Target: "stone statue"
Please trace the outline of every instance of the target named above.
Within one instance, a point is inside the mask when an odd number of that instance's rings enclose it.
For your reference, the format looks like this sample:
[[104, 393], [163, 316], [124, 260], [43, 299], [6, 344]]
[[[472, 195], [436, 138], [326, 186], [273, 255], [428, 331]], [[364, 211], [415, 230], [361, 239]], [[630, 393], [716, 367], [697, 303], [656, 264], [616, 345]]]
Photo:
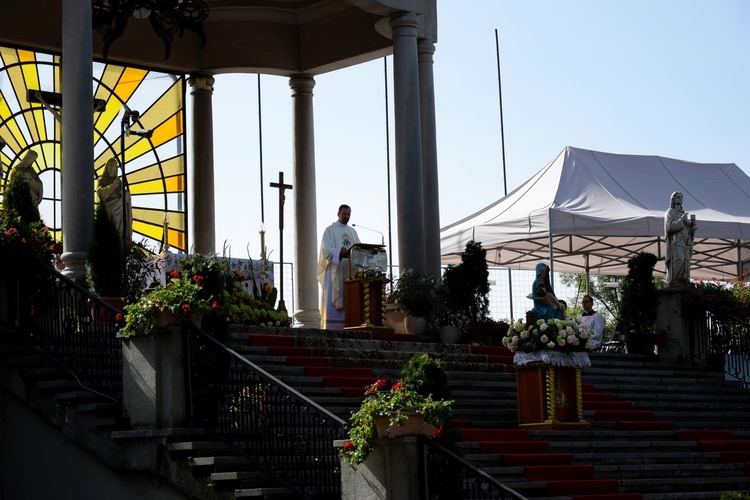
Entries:
[[9, 185], [15, 177], [19, 175], [25, 179], [29, 185], [33, 203], [38, 207], [43, 198], [43, 184], [36, 171], [33, 166], [39, 155], [34, 151], [29, 151], [18, 164], [11, 169], [8, 178]]
[[692, 249], [696, 225], [695, 215], [689, 215], [682, 209], [683, 194], [678, 191], [671, 194], [670, 206], [665, 215], [666, 262], [667, 278], [668, 284], [676, 280], [688, 280], [690, 276], [690, 263], [692, 255]]
[[[118, 175], [118, 163], [115, 158], [111, 158], [106, 163], [103, 175], [97, 179], [96, 190], [97, 197], [100, 203], [104, 204], [110, 217], [114, 222], [121, 236], [124, 237], [124, 243], [129, 243], [132, 239], [132, 209], [130, 193], [126, 190], [124, 204], [122, 199], [123, 191], [122, 181]], [[125, 214], [125, 233], [123, 236], [123, 209]]]

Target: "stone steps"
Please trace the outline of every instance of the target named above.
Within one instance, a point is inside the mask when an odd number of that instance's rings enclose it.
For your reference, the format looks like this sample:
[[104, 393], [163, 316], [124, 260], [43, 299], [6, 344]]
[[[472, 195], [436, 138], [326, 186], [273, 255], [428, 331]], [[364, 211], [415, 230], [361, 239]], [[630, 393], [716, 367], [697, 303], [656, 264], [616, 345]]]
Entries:
[[[638, 492], [650, 500], [668, 500], [672, 498], [718, 498], [722, 487], [746, 488], [745, 463], [721, 463], [721, 452], [703, 451], [696, 441], [677, 441], [675, 429], [732, 429], [734, 439], [746, 439], [750, 417], [750, 396], [734, 382], [725, 381], [722, 373], [690, 366], [660, 364], [655, 356], [595, 352], [591, 356], [593, 368], [583, 370], [584, 406], [607, 407], [618, 405], [597, 403], [604, 401], [619, 401], [636, 412], [646, 411], [654, 421], [674, 420], [673, 429], [661, 431], [627, 431], [618, 429], [618, 421], [597, 421], [598, 411], [584, 410], [584, 417], [593, 425], [590, 431], [529, 431], [530, 440], [549, 440], [549, 451], [568, 455], [574, 464], [595, 466], [594, 479], [616, 479], [619, 493]], [[466, 362], [464, 369], [449, 370], [450, 395], [455, 401], [454, 419], [468, 420], [475, 429], [517, 428], [514, 367], [509, 367], [508, 373], [487, 373], [481, 362], [473, 366]], [[310, 346], [309, 354], [330, 357], [330, 365], [371, 368], [376, 377], [397, 378], [399, 364], [414, 352], [426, 352], [449, 359], [475, 360], [469, 346], [447, 348], [431, 343], [391, 342], [346, 336], [343, 340], [318, 332], [310, 339], [303, 336], [294, 339], [294, 346]], [[323, 377], [304, 377], [304, 367], [280, 367], [290, 360], [282, 356], [264, 356], [261, 351], [245, 349], [248, 357], [316, 401], [338, 413], [357, 410], [360, 399], [323, 386]], [[525, 479], [523, 466], [502, 467], [502, 455], [480, 453], [480, 443], [460, 442], [464, 458], [530, 498], [570, 500], [570, 496], [549, 497], [545, 482], [533, 483]], [[505, 359], [494, 349], [480, 349], [488, 360]], [[683, 495], [669, 497], [670, 489]], [[293, 359], [294, 363], [305, 363], [304, 359]], [[251, 338], [243, 338], [242, 342], [252, 343]]]

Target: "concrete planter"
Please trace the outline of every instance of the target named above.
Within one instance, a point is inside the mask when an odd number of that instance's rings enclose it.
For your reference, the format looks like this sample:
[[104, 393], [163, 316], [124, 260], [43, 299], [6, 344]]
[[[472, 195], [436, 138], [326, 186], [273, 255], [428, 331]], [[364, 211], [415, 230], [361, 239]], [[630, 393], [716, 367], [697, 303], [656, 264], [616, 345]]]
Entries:
[[123, 375], [123, 396], [124, 416], [129, 417], [133, 428], [148, 429], [168, 428], [184, 425], [186, 420], [186, 398], [184, 380], [184, 362], [183, 335], [181, 327], [170, 327], [156, 334], [137, 336], [122, 339]]
[[[353, 469], [345, 461], [341, 463], [342, 500], [410, 500], [419, 498], [419, 481], [415, 480], [419, 475], [419, 462], [417, 436], [406, 436], [389, 439], [380, 439], [370, 455], [364, 463]], [[335, 442], [335, 446], [342, 446], [345, 441]]]

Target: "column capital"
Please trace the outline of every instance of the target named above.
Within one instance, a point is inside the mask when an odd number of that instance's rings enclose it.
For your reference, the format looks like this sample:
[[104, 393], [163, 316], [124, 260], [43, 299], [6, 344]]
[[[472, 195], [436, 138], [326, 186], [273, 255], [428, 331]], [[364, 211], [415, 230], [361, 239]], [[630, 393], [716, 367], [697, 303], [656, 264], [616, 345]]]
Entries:
[[205, 74], [193, 74], [189, 75], [187, 80], [188, 84], [191, 88], [191, 94], [198, 92], [206, 92], [213, 93], [213, 86], [215, 82], [215, 78], [211, 75]]
[[312, 94], [312, 91], [316, 84], [315, 80], [311, 75], [303, 74], [297, 74], [289, 77], [289, 85], [293, 92], [293, 94], [306, 93]]
[[416, 13], [410, 12], [405, 12], [394, 15], [390, 19], [390, 25], [393, 32], [393, 37], [400, 36], [414, 36], [416, 37], [419, 24], [419, 18]]
[[417, 42], [417, 46], [418, 56], [419, 62], [434, 62], [433, 56], [436, 50], [435, 45], [432, 41], [428, 39], [420, 38]]

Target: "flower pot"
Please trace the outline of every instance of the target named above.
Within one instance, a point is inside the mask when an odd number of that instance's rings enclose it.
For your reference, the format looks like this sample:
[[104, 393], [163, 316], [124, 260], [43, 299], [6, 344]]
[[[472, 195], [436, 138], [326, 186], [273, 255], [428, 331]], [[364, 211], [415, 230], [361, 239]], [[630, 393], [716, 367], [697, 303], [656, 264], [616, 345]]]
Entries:
[[411, 436], [420, 435], [433, 436], [436, 429], [432, 424], [422, 421], [416, 413], [406, 413], [406, 419], [403, 426], [395, 426], [389, 427], [389, 419], [388, 415], [381, 415], [377, 417], [376, 422], [378, 433], [378, 437], [383, 438], [393, 438], [401, 436]]
[[386, 321], [389, 326], [393, 329], [395, 334], [405, 334], [407, 333], [404, 326], [404, 319], [406, 316], [405, 312], [396, 304], [385, 304], [386, 314]]
[[174, 315], [170, 312], [166, 310], [157, 310], [154, 312], [153, 323], [154, 328], [164, 328], [174, 326], [180, 326], [182, 323], [182, 318]]
[[450, 325], [446, 325], [439, 328], [439, 336], [443, 344], [455, 344], [461, 339], [462, 333], [461, 329], [458, 327]]
[[426, 318], [420, 317], [416, 317], [408, 316], [404, 318], [404, 328], [407, 334], [413, 335], [417, 336], [423, 334], [426, 328], [427, 323]]
[[[111, 311], [97, 305], [96, 302], [90, 301], [91, 317], [92, 321], [97, 324], [104, 324], [114, 322], [116, 317]], [[103, 296], [99, 299], [117, 309], [121, 314], [123, 310], [123, 300], [121, 297], [109, 296]]]

